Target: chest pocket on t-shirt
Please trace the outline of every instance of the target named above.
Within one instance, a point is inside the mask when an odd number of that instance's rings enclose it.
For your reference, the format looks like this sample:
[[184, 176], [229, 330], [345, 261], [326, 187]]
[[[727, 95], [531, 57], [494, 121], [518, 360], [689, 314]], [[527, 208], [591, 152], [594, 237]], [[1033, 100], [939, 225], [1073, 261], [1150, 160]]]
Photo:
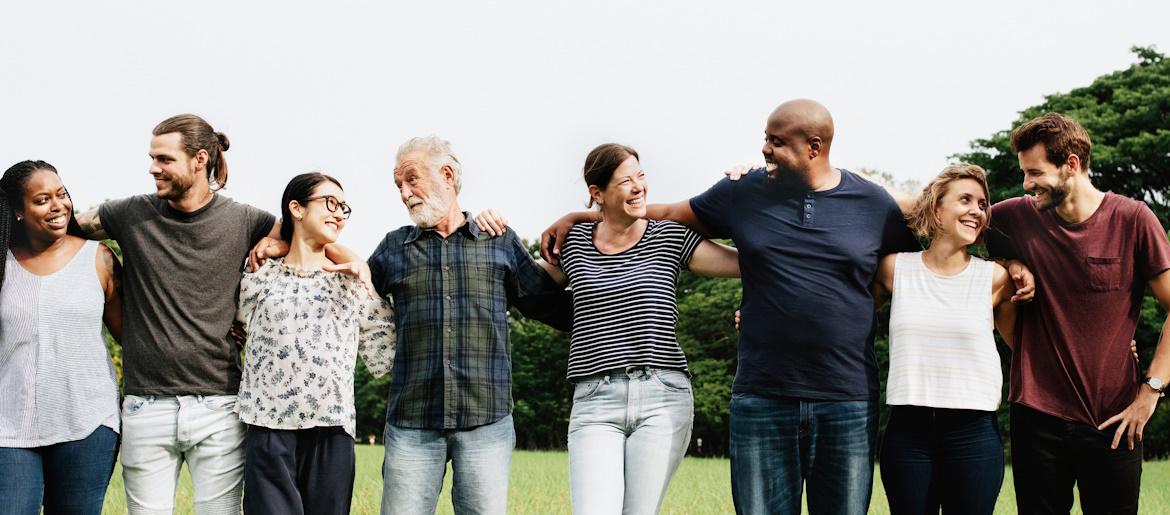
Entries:
[[1086, 258], [1086, 269], [1088, 272], [1088, 284], [1091, 291], [1113, 291], [1120, 288], [1121, 278], [1121, 259], [1118, 257], [1092, 257], [1090, 256]]

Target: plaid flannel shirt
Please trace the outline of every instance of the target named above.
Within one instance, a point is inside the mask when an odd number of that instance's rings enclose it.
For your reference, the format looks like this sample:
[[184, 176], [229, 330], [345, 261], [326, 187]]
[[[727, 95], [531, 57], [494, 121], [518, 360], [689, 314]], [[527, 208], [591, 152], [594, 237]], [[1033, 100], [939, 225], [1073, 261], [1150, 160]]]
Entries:
[[387, 422], [402, 427], [429, 429], [465, 429], [491, 423], [512, 413], [510, 346], [508, 340], [507, 308], [512, 305], [525, 315], [566, 331], [571, 325], [571, 295], [553, 281], [529, 255], [518, 237], [510, 228], [504, 235], [493, 238], [481, 233], [466, 212], [468, 222], [444, 239], [434, 230], [408, 225], [388, 234], [369, 259], [373, 282], [379, 294], [392, 302], [396, 318], [397, 346], [387, 408]]

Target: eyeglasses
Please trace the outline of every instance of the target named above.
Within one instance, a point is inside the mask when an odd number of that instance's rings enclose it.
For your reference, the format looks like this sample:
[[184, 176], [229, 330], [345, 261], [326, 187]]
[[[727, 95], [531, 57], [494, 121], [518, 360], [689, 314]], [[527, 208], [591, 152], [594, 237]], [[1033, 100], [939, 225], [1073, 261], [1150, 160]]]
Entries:
[[323, 199], [325, 200], [325, 206], [328, 211], [332, 213], [336, 212], [340, 209], [344, 220], [350, 217], [352, 210], [349, 205], [345, 202], [338, 201], [336, 198], [330, 195], [323, 195], [321, 196], [315, 196], [305, 199], [306, 203], [316, 200]]

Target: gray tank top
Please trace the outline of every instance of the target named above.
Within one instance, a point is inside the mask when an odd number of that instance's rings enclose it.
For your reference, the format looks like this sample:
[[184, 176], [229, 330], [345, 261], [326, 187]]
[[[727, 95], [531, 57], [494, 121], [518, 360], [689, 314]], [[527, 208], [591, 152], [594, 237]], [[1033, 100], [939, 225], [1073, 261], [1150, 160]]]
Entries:
[[5, 277], [0, 292], [0, 393], [0, 447], [30, 448], [83, 439], [103, 424], [118, 432], [118, 391], [113, 369], [102, 335], [102, 316], [104, 309], [104, 293], [95, 266], [98, 242], [87, 242], [61, 270], [46, 276], [37, 276], [25, 270], [10, 252], [6, 253]]

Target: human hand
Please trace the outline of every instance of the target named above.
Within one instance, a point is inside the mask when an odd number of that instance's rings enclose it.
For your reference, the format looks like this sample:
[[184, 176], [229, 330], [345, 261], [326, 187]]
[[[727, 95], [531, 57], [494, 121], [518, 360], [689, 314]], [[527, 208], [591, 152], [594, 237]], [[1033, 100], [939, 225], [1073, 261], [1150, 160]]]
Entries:
[[724, 173], [731, 181], [737, 181], [753, 169], [760, 168], [761, 166], [757, 164], [739, 164], [729, 170], [725, 170]]
[[229, 329], [228, 336], [240, 346], [244, 346], [246, 342], [246, 338], [247, 334], [244, 329], [243, 323], [235, 319]]
[[1111, 444], [1111, 449], [1117, 449], [1123, 435], [1127, 437], [1129, 450], [1133, 450], [1135, 441], [1141, 442], [1143, 438], [1143, 431], [1146, 424], [1154, 412], [1159, 396], [1156, 392], [1142, 385], [1135, 399], [1125, 410], [1102, 423], [1097, 429], [1103, 431], [1108, 427], [1117, 424], [1117, 428]]
[[507, 219], [490, 208], [488, 208], [474, 217], [474, 220], [480, 231], [487, 232], [490, 236], [494, 237], [503, 235], [506, 231], [508, 224]]
[[367, 263], [363, 261], [352, 261], [343, 263], [327, 263], [321, 266], [323, 270], [331, 272], [338, 272], [355, 277], [361, 282], [371, 296], [377, 297], [377, 293], [372, 283], [372, 275], [369, 267]]
[[1033, 275], [1029, 269], [1020, 260], [1009, 260], [1006, 265], [1007, 270], [1016, 288], [1015, 292], [1011, 298], [1011, 302], [1017, 304], [1030, 302], [1034, 299], [1035, 293], [1035, 280]]
[[577, 219], [574, 213], [563, 216], [542, 232], [541, 237], [540, 252], [543, 259], [548, 262], [555, 265], [559, 265], [559, 256], [561, 245]]
[[740, 329], [741, 317], [741, 311], [737, 309], [734, 314], [734, 324], [737, 331], [741, 330]]
[[264, 237], [255, 245], [249, 253], [247, 266], [248, 265], [249, 270], [254, 271], [259, 269], [268, 258], [282, 257], [288, 254], [289, 250], [288, 243], [276, 238], [268, 237]]

